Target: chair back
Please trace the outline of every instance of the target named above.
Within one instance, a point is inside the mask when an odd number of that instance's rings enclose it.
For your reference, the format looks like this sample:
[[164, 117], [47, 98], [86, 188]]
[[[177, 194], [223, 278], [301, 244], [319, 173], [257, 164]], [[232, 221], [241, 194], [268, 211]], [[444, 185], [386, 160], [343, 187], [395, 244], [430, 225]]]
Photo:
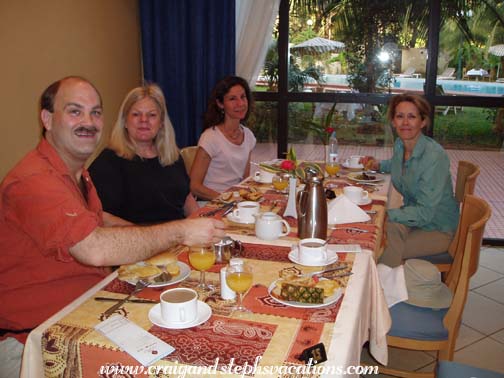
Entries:
[[467, 298], [470, 278], [472, 277], [478, 268], [480, 252], [485, 226], [491, 215], [491, 210], [487, 202], [482, 199], [472, 195], [467, 195], [463, 202], [460, 220], [458, 237], [459, 241], [453, 263], [447, 276], [446, 283], [453, 293], [453, 300], [449, 310], [444, 319], [444, 324], [449, 332], [458, 332], [458, 327]]
[[455, 189], [455, 196], [458, 202], [461, 203], [463, 202], [465, 195], [474, 194], [476, 180], [480, 173], [480, 170], [478, 166], [470, 162], [466, 161], [459, 161], [458, 165], [456, 182]]
[[451, 77], [455, 72], [455, 68], [451, 67], [447, 67], [439, 76], [444, 77]]
[[190, 173], [198, 148], [198, 146], [187, 146], [189, 147], [185, 147], [180, 150], [180, 153], [184, 161], [185, 166], [187, 174], [190, 175]]
[[[463, 203], [465, 196], [474, 194], [475, 186], [477, 177], [479, 176], [480, 170], [478, 166], [470, 162], [466, 161], [459, 161], [458, 165], [456, 181], [455, 188], [455, 198], [460, 204]], [[459, 219], [459, 226], [456, 231], [455, 235], [449, 247], [448, 253], [453, 257], [454, 257], [458, 250], [458, 244], [460, 240], [459, 236], [460, 230], [460, 225], [461, 221]]]

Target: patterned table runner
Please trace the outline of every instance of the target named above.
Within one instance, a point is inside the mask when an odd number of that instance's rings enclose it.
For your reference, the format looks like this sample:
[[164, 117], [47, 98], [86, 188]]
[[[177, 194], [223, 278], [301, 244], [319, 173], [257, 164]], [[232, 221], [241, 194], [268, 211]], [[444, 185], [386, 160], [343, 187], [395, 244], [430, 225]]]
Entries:
[[[155, 364], [161, 366], [172, 366], [179, 364], [194, 366], [212, 366], [218, 361], [219, 368], [232, 362], [238, 366], [253, 365], [260, 356], [259, 366], [271, 366], [300, 365], [299, 355], [306, 347], [322, 342], [329, 348], [333, 327], [344, 295], [335, 303], [327, 307], [312, 309], [303, 309], [288, 307], [275, 301], [269, 296], [267, 286], [278, 277], [280, 269], [296, 265], [287, 261], [284, 248], [246, 245], [245, 252], [263, 258], [248, 260], [254, 271], [254, 285], [245, 297], [245, 303], [254, 313], [242, 318], [232, 317], [229, 309], [231, 302], [220, 299], [218, 292], [205, 298], [205, 302], [211, 306], [213, 313], [208, 321], [196, 327], [183, 330], [165, 329], [151, 324], [147, 316], [152, 305], [128, 303], [117, 311], [146, 330], [175, 347], [176, 351]], [[138, 366], [137, 362], [92, 328], [103, 319], [103, 312], [111, 306], [111, 302], [99, 302], [91, 299], [46, 330], [41, 341], [46, 377], [79, 376], [101, 376], [97, 373], [102, 366]], [[133, 285], [115, 279], [95, 295], [120, 298], [133, 290]], [[158, 300], [160, 293], [169, 287], [144, 289], [138, 297]], [[192, 271], [190, 277], [176, 286], [194, 287], [197, 283], [199, 271]], [[207, 280], [219, 287], [217, 272], [221, 265], [215, 265], [207, 275]], [[340, 254], [340, 261], [346, 261], [351, 270], [354, 258], [353, 254]], [[187, 261], [187, 251], [179, 256], [180, 261]], [[303, 267], [303, 274], [319, 269]]]

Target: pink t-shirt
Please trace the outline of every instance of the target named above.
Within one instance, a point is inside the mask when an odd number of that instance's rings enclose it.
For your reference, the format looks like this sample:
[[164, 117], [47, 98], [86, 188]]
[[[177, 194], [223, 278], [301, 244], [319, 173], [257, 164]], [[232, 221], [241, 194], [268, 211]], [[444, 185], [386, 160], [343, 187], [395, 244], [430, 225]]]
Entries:
[[203, 184], [207, 187], [218, 192], [222, 192], [232, 186], [237, 184], [242, 181], [250, 153], [256, 145], [256, 139], [251, 130], [246, 127], [241, 126], [244, 132], [244, 139], [242, 145], [236, 145], [230, 142], [217, 127], [213, 127], [206, 129], [200, 137], [198, 145], [204, 149], [209, 155], [211, 159]]

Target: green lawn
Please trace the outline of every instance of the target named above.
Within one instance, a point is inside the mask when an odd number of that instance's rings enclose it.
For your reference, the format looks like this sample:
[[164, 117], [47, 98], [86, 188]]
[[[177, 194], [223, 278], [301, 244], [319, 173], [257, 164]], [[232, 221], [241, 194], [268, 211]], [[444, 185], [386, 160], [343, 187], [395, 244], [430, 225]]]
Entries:
[[[503, 136], [494, 131], [496, 109], [475, 108], [471, 107], [457, 108], [457, 114], [455, 114], [452, 107], [446, 115], [442, 114], [443, 107], [439, 107], [434, 119], [434, 139], [447, 148], [464, 149], [501, 149]], [[332, 126], [336, 128], [339, 140], [344, 144], [369, 145], [392, 145], [393, 139], [391, 128], [385, 119], [386, 110], [380, 107], [380, 111], [371, 121], [363, 119], [358, 112], [355, 119], [349, 121], [342, 115], [335, 115]], [[290, 103], [288, 115], [289, 131], [289, 142], [304, 143], [321, 143], [318, 139], [307, 130], [307, 123], [312, 120], [315, 105], [311, 103]], [[276, 141], [276, 128], [277, 124], [276, 103], [257, 102], [255, 114], [251, 118], [251, 125], [259, 142]]]
[[446, 147], [459, 148], [465, 148], [469, 147], [473, 148], [490, 149], [500, 148], [502, 144], [502, 138], [493, 130], [496, 110], [478, 108], [464, 107], [462, 111], [458, 109], [456, 115], [451, 108], [447, 115], [437, 114], [435, 118], [434, 131], [434, 138]]

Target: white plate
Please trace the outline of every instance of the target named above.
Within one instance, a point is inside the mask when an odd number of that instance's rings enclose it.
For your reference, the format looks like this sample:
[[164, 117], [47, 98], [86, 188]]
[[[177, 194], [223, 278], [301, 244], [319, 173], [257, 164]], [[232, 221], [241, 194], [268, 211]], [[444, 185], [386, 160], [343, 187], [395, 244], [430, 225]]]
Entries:
[[365, 167], [361, 164], [356, 165], [358, 166], [352, 166], [348, 165], [345, 163], [343, 163], [342, 166], [347, 169], [362, 169]]
[[376, 173], [371, 174], [371, 176], [375, 176], [375, 179], [371, 180], [363, 180], [358, 178], [359, 175], [363, 175], [362, 174], [361, 172], [354, 172], [350, 173], [346, 176], [351, 180], [360, 183], [370, 183], [379, 182], [384, 180], [384, 176], [380, 174]]
[[269, 295], [276, 301], [287, 306], [301, 308], [318, 308], [328, 306], [338, 301], [342, 294], [341, 288], [337, 289], [332, 296], [328, 297], [324, 299], [324, 303], [319, 304], [301, 303], [302, 302], [287, 301], [277, 298], [271, 294], [272, 290], [276, 287], [277, 280], [272, 283], [268, 289]]
[[254, 176], [254, 181], [258, 183], [267, 184], [271, 184], [272, 182], [272, 180], [264, 180], [260, 178]]
[[240, 218], [235, 216], [233, 213], [229, 213], [227, 216], [228, 220], [229, 220], [235, 223], [244, 224], [254, 224], [255, 222], [255, 218], [252, 220], [245, 220], [245, 221]]
[[[161, 287], [170, 285], [183, 281], [186, 277], [190, 275], [191, 271], [190, 267], [186, 264], [182, 262], [178, 261], [177, 264], [178, 265], [180, 269], [180, 274], [175, 277], [173, 277], [170, 281], [158, 282], [150, 284], [149, 287]], [[129, 284], [135, 285], [137, 282], [137, 280], [127, 280], [126, 282], [131, 283]], [[145, 264], [142, 262], [137, 263], [140, 265]]]
[[210, 306], [203, 302], [198, 300], [197, 305], [197, 309], [198, 313], [196, 318], [193, 322], [181, 324], [173, 324], [167, 323], [162, 319], [161, 313], [160, 304], [157, 304], [151, 308], [148, 314], [149, 320], [154, 324], [160, 327], [170, 329], [184, 329], [194, 327], [203, 323], [207, 321], [211, 317], [212, 313]]
[[338, 261], [338, 255], [334, 252], [328, 249], [327, 252], [329, 254], [328, 258], [325, 263], [321, 264], [320, 263], [310, 264], [303, 264], [299, 261], [298, 254], [298, 249], [296, 248], [297, 249], [293, 249], [289, 252], [288, 257], [290, 261], [300, 265], [307, 266], [326, 266]]
[[371, 203], [372, 203], [372, 199], [368, 197], [368, 198], [363, 199], [359, 202], [358, 203], [351, 201], [355, 204], [359, 206], [362, 206], [367, 205]]

